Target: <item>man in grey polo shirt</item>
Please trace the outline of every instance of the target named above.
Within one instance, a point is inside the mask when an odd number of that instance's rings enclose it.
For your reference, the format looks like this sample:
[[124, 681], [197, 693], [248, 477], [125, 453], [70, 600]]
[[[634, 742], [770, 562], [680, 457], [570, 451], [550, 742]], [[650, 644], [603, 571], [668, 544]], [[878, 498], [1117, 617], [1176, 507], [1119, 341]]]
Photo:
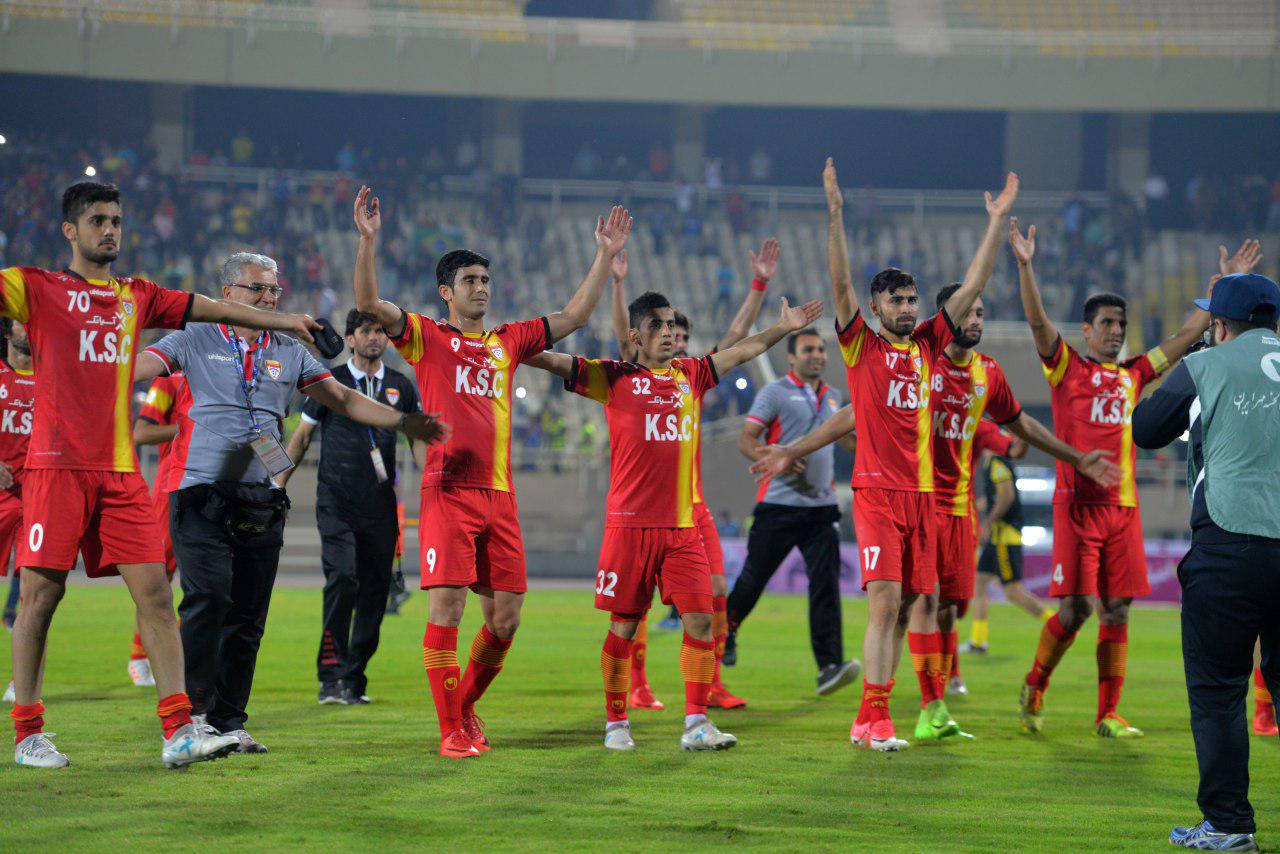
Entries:
[[[727, 600], [728, 634], [724, 664], [736, 663], [738, 628], [754, 608], [773, 574], [792, 548], [800, 548], [808, 575], [809, 614], [811, 646], [818, 666], [818, 694], [826, 695], [856, 680], [862, 665], [844, 659], [838, 577], [840, 564], [837, 525], [840, 515], [834, 488], [834, 449], [830, 444], [796, 464], [795, 468], [782, 476], [764, 481], [759, 488], [744, 566]], [[738, 445], [743, 454], [755, 462], [770, 444], [786, 444], [818, 428], [840, 409], [839, 394], [821, 380], [827, 357], [823, 339], [815, 330], [805, 329], [788, 338], [788, 375], [762, 388], [751, 407]], [[852, 452], [851, 434], [839, 441]]]
[[[202, 725], [239, 739], [241, 753], [262, 753], [267, 749], [245, 731], [246, 709], [282, 545], [287, 496], [272, 480], [292, 466], [280, 442], [280, 429], [296, 390], [353, 420], [383, 429], [397, 429], [428, 442], [440, 441], [445, 430], [431, 415], [401, 413], [342, 385], [295, 339], [279, 334], [205, 323], [190, 325], [147, 348], [139, 359], [137, 378], [143, 380], [182, 369], [191, 390], [193, 432], [179, 489], [170, 495], [170, 527], [182, 574], [183, 599], [179, 607], [188, 693]], [[275, 261], [265, 256], [238, 252], [223, 263], [219, 275], [223, 298], [273, 311], [281, 294]]]

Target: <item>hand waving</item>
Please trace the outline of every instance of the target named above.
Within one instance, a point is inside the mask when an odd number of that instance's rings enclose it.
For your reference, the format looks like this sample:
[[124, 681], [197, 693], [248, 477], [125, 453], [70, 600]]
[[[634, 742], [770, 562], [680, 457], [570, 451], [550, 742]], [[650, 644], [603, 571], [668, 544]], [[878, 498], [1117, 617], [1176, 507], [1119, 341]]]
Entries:
[[372, 238], [377, 234], [381, 226], [379, 199], [373, 196], [370, 202], [371, 188], [362, 185], [357, 195], [354, 206], [354, 220], [359, 233], [362, 238]]
[[779, 245], [776, 238], [769, 238], [764, 242], [758, 255], [748, 250], [751, 269], [754, 277], [763, 281], [768, 282], [773, 276], [776, 271], [779, 258]]
[[994, 200], [989, 192], [984, 193], [985, 203], [988, 214], [994, 218], [1001, 218], [1009, 215], [1011, 209], [1017, 197], [1019, 189], [1019, 179], [1016, 173], [1010, 171], [1007, 175], [1005, 187]]
[[815, 300], [796, 307], [789, 306], [788, 302], [785, 297], [781, 298], [780, 323], [789, 331], [798, 331], [809, 326], [822, 315], [823, 305], [822, 300]]
[[602, 217], [598, 218], [595, 236], [598, 247], [611, 259], [615, 258], [622, 250], [631, 231], [634, 221], [627, 210], [620, 206], [614, 206], [607, 221]]
[[1220, 275], [1225, 275], [1249, 273], [1255, 269], [1263, 257], [1259, 241], [1255, 239], [1246, 239], [1234, 255], [1228, 258], [1227, 250], [1224, 245], [1219, 245], [1219, 267]]
[[834, 162], [832, 157], [827, 157], [823, 174], [823, 184], [829, 211], [834, 211], [842, 208], [843, 201]]
[[627, 254], [625, 248], [614, 256], [611, 267], [611, 273], [612, 279], [616, 282], [620, 282], [624, 281], [628, 273]]
[[1009, 241], [1016, 258], [1022, 264], [1029, 264], [1034, 256], [1036, 227], [1033, 223], [1030, 227], [1025, 238], [1019, 230], [1017, 217], [1010, 218]]

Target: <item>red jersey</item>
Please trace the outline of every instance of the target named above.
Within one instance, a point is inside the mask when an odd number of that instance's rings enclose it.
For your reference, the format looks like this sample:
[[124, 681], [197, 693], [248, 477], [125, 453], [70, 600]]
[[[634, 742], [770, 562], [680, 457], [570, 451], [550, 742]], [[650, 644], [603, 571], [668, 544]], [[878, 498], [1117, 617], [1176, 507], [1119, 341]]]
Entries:
[[20, 371], [0, 360], [0, 462], [7, 466], [14, 478], [16, 484], [4, 494], [16, 497], [20, 495], [20, 482], [26, 459], [33, 421], [36, 383], [34, 373]]
[[178, 431], [173, 440], [159, 444], [157, 448], [159, 460], [152, 492], [155, 497], [167, 494], [177, 488], [184, 473], [193, 427], [189, 414], [193, 401], [186, 378], [182, 373], [154, 378], [138, 417], [159, 425], [178, 425]]
[[980, 353], [970, 352], [967, 362], [958, 365], [944, 351], [937, 359], [931, 387], [932, 425], [932, 450], [934, 462], [936, 501], [939, 512], [962, 517], [969, 515], [973, 494], [973, 461], [977, 452], [977, 436], [984, 414], [1001, 424], [1015, 420], [1022, 412], [1001, 369], [994, 360]]
[[720, 381], [710, 357], [673, 359], [668, 368], [654, 371], [632, 363], [575, 357], [567, 389], [605, 405], [609, 429], [611, 462], [609, 491], [606, 510], [606, 527], [693, 528], [695, 462], [700, 434], [698, 401]]
[[406, 311], [404, 331], [391, 342], [414, 370], [424, 412], [435, 413], [453, 429], [449, 441], [429, 447], [422, 485], [476, 487], [512, 492], [510, 457], [511, 423], [511, 401], [514, 371], [521, 362], [547, 348], [552, 343], [549, 322], [544, 318], [505, 324], [483, 333], [465, 333], [443, 321], [437, 321]]
[[0, 270], [0, 315], [24, 322], [32, 346], [35, 368], [39, 378], [26, 468], [137, 472], [138, 464], [132, 439], [131, 402], [135, 358], [141, 331], [147, 328], [178, 329], [185, 323], [194, 295], [165, 289], [149, 281], [128, 277], [89, 281], [71, 272], [53, 272], [27, 267]]
[[852, 486], [916, 492], [934, 492], [934, 469], [931, 438], [930, 395], [932, 369], [945, 347], [954, 339], [953, 325], [943, 310], [917, 327], [906, 343], [894, 344], [870, 329], [859, 312], [845, 329], [837, 331], [846, 370], [858, 437]]
[[1145, 386], [1169, 368], [1167, 357], [1159, 347], [1118, 364], [1096, 362], [1079, 355], [1059, 337], [1053, 354], [1042, 362], [1051, 390], [1051, 402], [1055, 432], [1062, 441], [1082, 451], [1103, 450], [1111, 452], [1113, 461], [1122, 468], [1122, 478], [1117, 486], [1105, 488], [1062, 461], [1056, 463], [1055, 502], [1137, 507], [1137, 493], [1134, 472], [1136, 452], [1132, 437], [1132, 412]]
[[[995, 423], [989, 420], [984, 420], [978, 423], [973, 440], [973, 453], [975, 458], [988, 449], [997, 456], [1006, 456], [1012, 446], [1014, 439]], [[970, 480], [970, 490], [974, 486]]]

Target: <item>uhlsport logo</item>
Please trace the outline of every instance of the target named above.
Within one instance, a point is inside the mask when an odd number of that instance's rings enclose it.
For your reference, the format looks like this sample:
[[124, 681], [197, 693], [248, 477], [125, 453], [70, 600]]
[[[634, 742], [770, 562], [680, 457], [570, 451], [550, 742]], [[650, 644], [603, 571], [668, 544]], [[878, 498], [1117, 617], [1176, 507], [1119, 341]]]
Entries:
[[624, 711], [625, 707], [625, 701], [619, 699], [611, 700], [611, 705], [612, 709], [616, 712], [620, 712]]
[[444, 681], [444, 686], [446, 690], [451, 691], [456, 689], [458, 685], [458, 678], [450, 676]]

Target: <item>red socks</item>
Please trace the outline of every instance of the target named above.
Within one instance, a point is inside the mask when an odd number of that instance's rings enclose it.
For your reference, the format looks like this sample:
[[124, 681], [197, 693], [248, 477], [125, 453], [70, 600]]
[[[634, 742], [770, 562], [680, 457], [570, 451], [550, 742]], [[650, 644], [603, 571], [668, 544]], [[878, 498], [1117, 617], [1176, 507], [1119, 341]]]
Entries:
[[686, 715], [706, 714], [710, 691], [716, 668], [715, 640], [705, 641], [695, 638], [684, 632], [681, 654], [681, 671], [686, 685]]
[[631, 655], [631, 684], [642, 686], [647, 684], [647, 677], [645, 669], [647, 654], [647, 614], [639, 620], [636, 634], [632, 640]]
[[431, 690], [441, 732], [442, 738], [461, 728], [461, 695], [459, 691], [460, 673], [457, 657], [457, 628], [441, 626], [428, 622], [423, 641], [423, 659]]
[[952, 632], [941, 634], [942, 646], [942, 672], [946, 678], [960, 677], [958, 649], [958, 632], [953, 628]]
[[461, 702], [461, 709], [470, 710], [480, 698], [503, 667], [505, 657], [514, 638], [499, 638], [482, 625], [471, 646], [469, 665], [462, 679]]
[[180, 728], [192, 722], [191, 716], [192, 704], [187, 694], [183, 692], [167, 696], [158, 701], [157, 713], [161, 720], [163, 732], [166, 739], [170, 738]]
[[942, 698], [944, 689], [945, 672], [942, 668], [942, 636], [939, 632], [927, 633], [907, 632], [908, 646], [921, 689], [921, 703], [923, 708], [932, 702]]
[[15, 745], [20, 743], [29, 736], [42, 732], [44, 722], [43, 715], [45, 708], [41, 700], [29, 705], [15, 704], [10, 712], [15, 728]]
[[1110, 714], [1115, 714], [1119, 703], [1126, 670], [1127, 650], [1127, 625], [1099, 625], [1096, 653], [1099, 685], [1097, 722]]
[[856, 721], [857, 724], [868, 724], [890, 718], [888, 704], [895, 680], [891, 679], [888, 684], [881, 685], [865, 682], [861, 704]]
[[136, 632], [133, 636], [131, 647], [130, 656], [131, 661], [149, 658], [148, 654], [141, 642], [140, 636]]
[[1273, 699], [1267, 687], [1262, 673], [1260, 667], [1255, 667], [1253, 675], [1255, 704], [1260, 707], [1273, 704]]
[[601, 666], [605, 690], [607, 722], [627, 721], [627, 709], [633, 641], [621, 637], [610, 631], [606, 634], [601, 657]]
[[714, 662], [713, 685], [721, 686], [721, 663], [724, 652], [728, 629], [728, 624], [726, 612], [726, 596], [714, 596], [712, 626], [714, 649]]
[[1025, 680], [1027, 684], [1042, 690], [1047, 688], [1050, 676], [1075, 638], [1075, 633], [1067, 631], [1060, 621], [1059, 615], [1056, 614], [1043, 624], [1033, 665]]

